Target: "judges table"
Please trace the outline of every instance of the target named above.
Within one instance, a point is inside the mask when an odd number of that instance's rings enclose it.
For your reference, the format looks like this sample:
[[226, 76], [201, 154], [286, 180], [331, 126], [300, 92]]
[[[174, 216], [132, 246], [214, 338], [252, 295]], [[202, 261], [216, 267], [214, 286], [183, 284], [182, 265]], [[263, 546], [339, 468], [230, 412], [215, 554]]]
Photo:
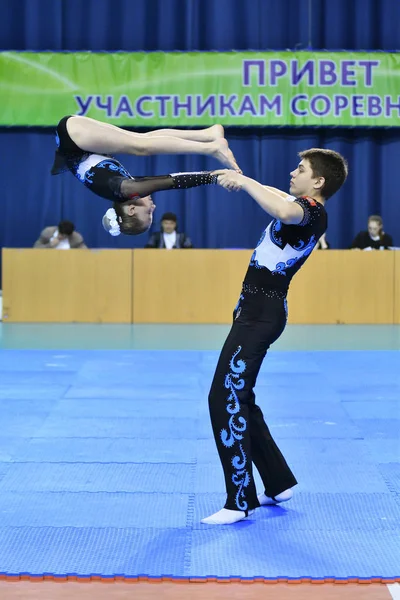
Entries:
[[[225, 324], [231, 321], [233, 309], [239, 297], [242, 282], [252, 251], [242, 250], [78, 250], [2, 249], [3, 282], [3, 322], [153, 323], [206, 323]], [[371, 252], [330, 250], [314, 252], [292, 282], [288, 298], [290, 323], [305, 324], [385, 324], [400, 323], [400, 251]]]

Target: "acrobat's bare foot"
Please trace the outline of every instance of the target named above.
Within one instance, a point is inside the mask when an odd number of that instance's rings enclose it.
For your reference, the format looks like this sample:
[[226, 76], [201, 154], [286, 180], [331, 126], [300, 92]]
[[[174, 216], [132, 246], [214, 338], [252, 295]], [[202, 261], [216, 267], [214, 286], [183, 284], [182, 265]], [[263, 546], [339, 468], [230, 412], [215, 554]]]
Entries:
[[224, 133], [224, 129], [222, 125], [216, 124], [212, 126], [206, 129], [206, 130], [209, 135], [211, 140], [214, 141], [225, 137]]
[[228, 145], [228, 143], [225, 138], [221, 138], [215, 141], [215, 150], [213, 154], [216, 159], [220, 162], [226, 167], [241, 172], [233, 154]]

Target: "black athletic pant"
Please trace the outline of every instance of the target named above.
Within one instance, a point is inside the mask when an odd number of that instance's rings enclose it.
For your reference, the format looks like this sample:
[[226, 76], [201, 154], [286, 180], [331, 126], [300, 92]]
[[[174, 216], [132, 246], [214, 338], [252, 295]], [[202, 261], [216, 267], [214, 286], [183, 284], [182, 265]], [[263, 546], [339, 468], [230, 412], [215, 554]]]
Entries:
[[256, 404], [253, 389], [263, 360], [270, 345], [279, 338], [286, 325], [286, 300], [268, 298], [263, 295], [243, 293], [235, 310], [233, 325], [222, 349], [209, 394], [209, 409], [215, 439], [225, 478], [227, 497], [225, 508], [235, 510], [247, 511], [259, 506], [252, 471], [253, 462], [261, 476], [267, 496], [272, 497], [289, 488], [294, 486], [297, 482], [269, 431], [260, 408]]

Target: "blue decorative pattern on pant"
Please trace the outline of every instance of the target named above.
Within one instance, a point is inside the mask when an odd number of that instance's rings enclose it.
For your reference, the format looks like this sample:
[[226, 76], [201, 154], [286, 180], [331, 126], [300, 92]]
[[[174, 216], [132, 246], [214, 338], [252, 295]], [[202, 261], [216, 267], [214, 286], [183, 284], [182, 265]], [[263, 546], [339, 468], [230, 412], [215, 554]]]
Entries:
[[230, 417], [228, 423], [229, 429], [222, 429], [220, 435], [223, 445], [227, 448], [234, 448], [237, 452], [232, 459], [232, 464], [234, 471], [232, 478], [232, 482], [237, 488], [235, 503], [238, 510], [246, 511], [249, 506], [245, 499], [244, 488], [248, 487], [250, 480], [250, 476], [247, 467], [247, 457], [242, 445], [243, 435], [247, 428], [247, 423], [243, 416], [239, 415], [240, 409], [240, 403], [237, 395], [237, 391], [243, 389], [246, 381], [240, 376], [246, 371], [246, 362], [240, 359], [234, 361], [243, 347], [239, 346], [229, 363], [230, 371], [226, 374], [224, 385], [229, 392], [226, 409]]

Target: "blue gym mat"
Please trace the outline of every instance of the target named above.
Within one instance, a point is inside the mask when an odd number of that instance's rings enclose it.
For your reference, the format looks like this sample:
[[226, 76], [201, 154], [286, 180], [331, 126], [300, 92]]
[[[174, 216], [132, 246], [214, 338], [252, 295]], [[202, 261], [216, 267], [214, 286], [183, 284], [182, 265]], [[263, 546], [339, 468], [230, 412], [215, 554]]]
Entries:
[[[398, 351], [320, 351], [272, 352], [264, 363], [256, 388], [257, 398], [273, 434], [299, 481], [293, 499], [285, 505], [260, 508], [249, 518], [233, 526], [203, 526], [199, 520], [224, 506], [224, 478], [217, 456], [208, 415], [207, 393], [219, 353], [215, 351], [181, 350], [0, 350], [0, 575], [53, 575], [196, 578], [212, 577], [271, 578], [398, 578], [400, 574], [400, 360]], [[254, 473], [258, 489], [262, 491], [260, 477]]]

